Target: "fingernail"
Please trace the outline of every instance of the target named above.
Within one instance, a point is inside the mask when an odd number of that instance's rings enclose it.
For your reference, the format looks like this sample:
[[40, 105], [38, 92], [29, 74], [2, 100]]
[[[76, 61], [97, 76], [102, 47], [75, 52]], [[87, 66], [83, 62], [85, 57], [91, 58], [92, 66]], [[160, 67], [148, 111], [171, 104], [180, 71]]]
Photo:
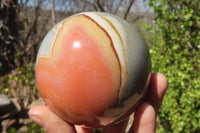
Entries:
[[30, 119], [31, 119], [39, 125], [43, 127], [44, 127], [44, 124], [40, 118], [37, 114], [39, 113], [37, 112], [35, 112], [31, 110], [28, 112]]

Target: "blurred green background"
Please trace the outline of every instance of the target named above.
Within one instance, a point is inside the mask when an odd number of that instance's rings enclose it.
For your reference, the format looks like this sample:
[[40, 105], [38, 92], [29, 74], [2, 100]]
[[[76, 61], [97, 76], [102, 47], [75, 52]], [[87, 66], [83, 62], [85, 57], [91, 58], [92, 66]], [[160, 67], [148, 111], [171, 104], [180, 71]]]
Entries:
[[10, 111], [0, 116], [0, 132], [18, 133], [17, 132], [38, 133], [44, 131], [38, 125], [30, 121], [27, 115], [28, 110], [40, 97], [36, 86], [34, 70], [36, 57], [39, 46], [43, 38], [51, 27], [61, 20], [75, 13], [86, 11], [99, 11], [111, 13], [119, 16], [130, 22], [141, 34], [149, 47], [152, 58], [152, 71], [164, 73], [168, 79], [169, 87], [166, 94], [160, 111], [157, 120], [157, 133], [199, 133], [200, 131], [200, 0], [136, 0], [0, 0], [0, 94], [6, 94], [12, 102], [18, 105], [17, 111], [14, 112]]

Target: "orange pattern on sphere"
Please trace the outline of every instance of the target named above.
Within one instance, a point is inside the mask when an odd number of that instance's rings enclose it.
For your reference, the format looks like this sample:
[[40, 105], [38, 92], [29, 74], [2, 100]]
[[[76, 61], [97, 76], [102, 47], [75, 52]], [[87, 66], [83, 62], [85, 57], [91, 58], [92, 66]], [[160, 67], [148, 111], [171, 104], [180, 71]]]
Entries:
[[[38, 63], [36, 69], [36, 73], [37, 83], [41, 94], [48, 106], [53, 107], [62, 117], [71, 116], [65, 120], [68, 120], [74, 122], [72, 118], [77, 116], [76, 120], [77, 119], [85, 121], [85, 119], [80, 116], [91, 116], [88, 121], [93, 121], [93, 116], [103, 113], [105, 109], [109, 107], [114, 106], [113, 103], [116, 104], [119, 90], [120, 86], [120, 69], [118, 60], [111, 46], [112, 42], [110, 38], [103, 29], [90, 19], [82, 15], [78, 15], [70, 18], [62, 22], [62, 27], [58, 33], [55, 42], [50, 58], [38, 58]], [[58, 112], [61, 110], [62, 112]]]

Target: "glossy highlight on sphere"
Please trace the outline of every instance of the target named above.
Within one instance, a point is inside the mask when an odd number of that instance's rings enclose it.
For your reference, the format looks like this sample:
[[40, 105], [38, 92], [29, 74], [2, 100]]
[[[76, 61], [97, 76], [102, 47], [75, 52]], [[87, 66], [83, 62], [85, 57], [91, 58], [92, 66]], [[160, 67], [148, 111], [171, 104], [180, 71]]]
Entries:
[[151, 68], [150, 59], [147, 47], [143, 40], [131, 25], [124, 20], [116, 16], [110, 14], [97, 12], [84, 12], [72, 16], [61, 21], [48, 32], [41, 45], [38, 54], [36, 64], [36, 79], [39, 90], [45, 102], [53, 112], [66, 121], [75, 124], [93, 127], [99, 127], [118, 122], [123, 120], [131, 114], [144, 96], [146, 92]]

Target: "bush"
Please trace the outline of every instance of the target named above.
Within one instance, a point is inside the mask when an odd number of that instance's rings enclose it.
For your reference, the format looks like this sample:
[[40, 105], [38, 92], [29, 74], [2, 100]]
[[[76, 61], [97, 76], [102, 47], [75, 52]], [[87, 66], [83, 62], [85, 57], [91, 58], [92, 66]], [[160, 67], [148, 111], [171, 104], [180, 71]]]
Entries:
[[18, 101], [23, 109], [28, 108], [28, 107], [34, 100], [39, 98], [40, 97], [36, 84], [35, 78], [34, 69], [33, 65], [26, 65], [28, 66], [20, 67], [19, 67], [16, 69], [11, 73], [3, 76], [0, 81], [0, 93], [6, 94], [9, 98], [17, 98], [18, 100]]
[[[34, 122], [31, 122], [27, 124], [27, 131], [23, 132], [23, 133], [41, 133], [45, 133], [42, 127], [41, 127]], [[13, 127], [10, 127], [7, 132], [8, 133], [22, 133], [17, 131], [18, 130]]]
[[149, 35], [146, 39], [146, 41], [151, 43], [152, 47], [151, 46], [150, 52], [152, 56], [152, 61], [153, 73], [158, 71], [163, 73], [168, 77], [169, 87], [165, 97], [160, 112], [159, 110], [158, 132], [170, 132], [177, 133], [175, 132], [191, 133], [200, 132], [200, 66], [200, 9], [200, 0], [178, 0], [174, 1], [168, 0], [149, 0], [148, 4], [152, 7], [157, 16], [155, 20], [157, 27], [153, 27], [149, 25], [144, 25], [144, 28], [149, 31]]

